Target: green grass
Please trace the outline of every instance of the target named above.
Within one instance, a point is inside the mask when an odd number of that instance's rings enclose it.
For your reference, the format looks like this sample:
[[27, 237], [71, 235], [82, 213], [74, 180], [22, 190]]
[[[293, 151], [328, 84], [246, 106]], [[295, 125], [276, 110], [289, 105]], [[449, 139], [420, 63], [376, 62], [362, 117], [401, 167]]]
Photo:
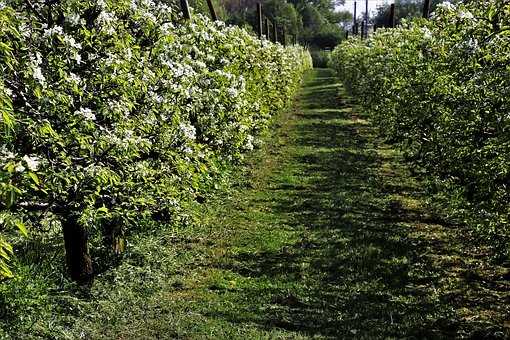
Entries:
[[318, 69], [307, 75], [302, 91], [290, 110], [281, 114], [267, 137], [265, 146], [250, 156], [246, 165], [238, 169], [229, 188], [221, 190], [204, 204], [190, 207], [190, 225], [132, 238], [123, 262], [99, 275], [91, 289], [81, 294], [65, 285], [59, 288], [33, 288], [33, 294], [46, 294], [33, 310], [12, 316], [4, 332], [15, 338], [100, 338], [136, 339], [159, 338], [220, 339], [383, 338], [442, 338], [457, 337], [486, 338], [509, 337], [510, 318], [508, 268], [488, 264], [483, 247], [470, 243], [459, 227], [442, 224], [426, 203], [426, 197], [418, 181], [411, 176], [399, 154], [381, 141], [363, 113], [358, 111], [330, 71]]

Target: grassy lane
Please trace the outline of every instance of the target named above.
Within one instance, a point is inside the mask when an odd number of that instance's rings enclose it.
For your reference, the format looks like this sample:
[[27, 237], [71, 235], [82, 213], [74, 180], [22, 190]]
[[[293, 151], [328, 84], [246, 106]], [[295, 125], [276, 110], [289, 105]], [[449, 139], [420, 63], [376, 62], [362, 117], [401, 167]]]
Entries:
[[425, 207], [419, 185], [410, 175], [397, 153], [377, 139], [373, 127], [355, 110], [330, 70], [316, 70], [308, 75], [303, 90], [292, 109], [281, 116], [266, 146], [253, 156], [247, 169], [239, 176], [233, 189], [201, 206], [198, 226], [180, 229], [134, 243], [132, 253], [117, 271], [99, 278], [92, 292], [94, 302], [83, 307], [80, 319], [69, 324], [69, 333], [95, 338], [231, 338], [248, 339], [271, 338], [316, 338], [447, 337], [458, 335], [477, 337], [505, 336], [509, 313], [508, 300], [509, 283], [503, 268], [484, 265], [483, 249], [466, 246], [457, 228], [439, 225]]

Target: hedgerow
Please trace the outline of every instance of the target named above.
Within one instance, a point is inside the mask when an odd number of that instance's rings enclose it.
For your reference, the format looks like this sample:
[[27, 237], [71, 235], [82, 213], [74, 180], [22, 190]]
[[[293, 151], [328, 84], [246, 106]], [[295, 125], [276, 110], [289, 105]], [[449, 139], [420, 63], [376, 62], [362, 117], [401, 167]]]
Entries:
[[431, 19], [408, 22], [397, 28], [379, 30], [367, 40], [351, 39], [338, 46], [332, 55], [332, 65], [343, 79], [346, 86], [359, 100], [363, 108], [369, 111], [383, 134], [401, 146], [410, 160], [416, 165], [415, 170], [423, 169], [432, 181], [431, 188], [451, 206], [455, 217], [472, 226], [484, 236], [496, 241], [501, 255], [508, 254], [509, 247], [510, 185], [510, 67], [510, 3], [499, 0], [485, 0], [455, 5], [446, 2], [439, 6]]
[[79, 280], [86, 279], [93, 273], [86, 240], [92, 235], [101, 234], [117, 252], [123, 247], [122, 239], [137, 227], [151, 228], [179, 218], [182, 213], [181, 201], [197, 196], [221, 169], [221, 164], [239, 159], [257, 143], [257, 137], [267, 126], [272, 115], [284, 106], [297, 88], [303, 72], [312, 65], [308, 52], [297, 46], [286, 47], [257, 39], [242, 29], [211, 21], [198, 15], [188, 22], [182, 20], [178, 10], [160, 1], [147, 0], [61, 1], [31, 1], [12, 0], [0, 3], [0, 124], [2, 142], [0, 149], [0, 278], [13, 276], [8, 264], [18, 232], [44, 231], [63, 234], [72, 277]]

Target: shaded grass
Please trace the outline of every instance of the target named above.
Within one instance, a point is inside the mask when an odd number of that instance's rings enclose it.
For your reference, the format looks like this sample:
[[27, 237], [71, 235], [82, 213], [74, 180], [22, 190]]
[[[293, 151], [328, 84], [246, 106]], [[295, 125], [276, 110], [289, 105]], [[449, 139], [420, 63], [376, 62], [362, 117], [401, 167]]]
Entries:
[[144, 338], [236, 338], [240, 339], [309, 338], [504, 338], [509, 336], [510, 318], [508, 268], [488, 265], [483, 248], [472, 246], [459, 227], [438, 223], [438, 218], [429, 208], [419, 182], [412, 177], [398, 153], [380, 141], [366, 117], [353, 106], [331, 71], [318, 69], [306, 76], [302, 92], [291, 109], [280, 116], [262, 149], [251, 156], [249, 162], [236, 176], [232, 188], [222, 191], [202, 205], [190, 207], [191, 225], [134, 237], [124, 260], [119, 266], [101, 274], [86, 298], [65, 291], [51, 296], [59, 315], [35, 318], [31, 330], [15, 333], [14, 337], [139, 339]]

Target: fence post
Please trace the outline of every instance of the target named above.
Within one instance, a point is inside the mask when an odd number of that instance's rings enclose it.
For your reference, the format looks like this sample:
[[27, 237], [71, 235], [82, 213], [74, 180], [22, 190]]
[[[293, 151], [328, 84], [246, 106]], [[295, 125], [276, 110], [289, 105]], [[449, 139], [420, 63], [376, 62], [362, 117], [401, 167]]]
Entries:
[[266, 35], [266, 39], [268, 40], [270, 39], [269, 26], [269, 20], [266, 16], [265, 21]]
[[357, 20], [356, 15], [357, 15], [356, 13], [357, 3], [358, 2], [354, 1], [354, 6], [353, 23], [353, 34], [356, 35], [357, 33]]
[[365, 38], [368, 38], [368, 25], [369, 21], [368, 8], [368, 0], [366, 0], [365, 3], [365, 34]]
[[390, 7], [390, 13], [389, 18], [388, 27], [393, 28], [395, 27], [395, 5], [393, 2]]
[[216, 12], [214, 6], [212, 2], [212, 0], [207, 0], [207, 3], [210, 11], [211, 17], [213, 21], [217, 21], [218, 20]]
[[366, 26], [365, 21], [362, 21], [361, 24], [361, 39], [364, 39], [365, 38], [365, 34]]
[[263, 31], [262, 11], [262, 7], [261, 3], [257, 3], [257, 15], [258, 29], [258, 33], [259, 39], [262, 39]]
[[423, 13], [423, 18], [428, 19], [430, 14], [430, 7], [431, 5], [430, 0], [424, 0]]
[[188, 0], [180, 0], [182, 12], [183, 12], [183, 15], [186, 20], [190, 20], [191, 18], [189, 7]]

